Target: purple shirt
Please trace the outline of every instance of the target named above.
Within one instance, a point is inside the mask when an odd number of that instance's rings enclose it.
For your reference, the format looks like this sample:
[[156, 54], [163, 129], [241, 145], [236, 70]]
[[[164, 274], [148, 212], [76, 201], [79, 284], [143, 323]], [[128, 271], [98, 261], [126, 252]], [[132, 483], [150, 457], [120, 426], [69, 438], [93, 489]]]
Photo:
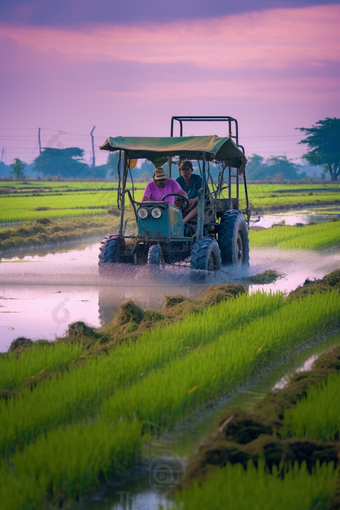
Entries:
[[[146, 189], [145, 187], [144, 197], [148, 197], [152, 201], [162, 201], [162, 196], [169, 194], [174, 193], [178, 194], [182, 189], [180, 185], [174, 180], [168, 177], [165, 188], [158, 188], [155, 182], [153, 181], [147, 184]], [[164, 200], [174, 206], [175, 197], [169, 197]]]

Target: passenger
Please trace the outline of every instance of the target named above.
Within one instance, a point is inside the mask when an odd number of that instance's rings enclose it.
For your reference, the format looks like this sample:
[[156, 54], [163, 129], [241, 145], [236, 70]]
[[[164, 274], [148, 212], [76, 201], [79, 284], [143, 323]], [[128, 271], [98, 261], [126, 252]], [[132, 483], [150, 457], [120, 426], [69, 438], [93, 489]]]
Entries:
[[[162, 201], [163, 196], [170, 194], [178, 194], [187, 197], [187, 194], [176, 181], [168, 177], [165, 170], [161, 167], [155, 169], [153, 177], [153, 181], [146, 186], [142, 202], [147, 202]], [[168, 197], [163, 201], [170, 203], [174, 206], [175, 196], [170, 196], [172, 197]]]
[[176, 179], [177, 182], [186, 193], [189, 199], [190, 205], [190, 209], [186, 216], [184, 217], [183, 222], [185, 224], [196, 216], [198, 208], [196, 204], [198, 200], [198, 192], [202, 187], [202, 179], [198, 174], [193, 174], [193, 169], [191, 161], [183, 161], [180, 166], [179, 169], [181, 175]]

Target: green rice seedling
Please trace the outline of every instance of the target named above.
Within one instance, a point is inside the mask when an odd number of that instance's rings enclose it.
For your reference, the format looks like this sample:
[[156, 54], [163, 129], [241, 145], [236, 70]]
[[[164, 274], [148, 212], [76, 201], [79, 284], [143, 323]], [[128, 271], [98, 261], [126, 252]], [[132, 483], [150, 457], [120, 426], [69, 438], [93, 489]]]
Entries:
[[43, 497], [58, 506], [66, 500], [79, 499], [87, 492], [94, 489], [99, 485], [100, 477], [106, 480], [115, 475], [123, 473], [136, 462], [142, 444], [141, 425], [136, 422], [127, 425], [106, 423], [101, 419], [94, 423], [69, 425], [69, 427], [56, 429], [46, 436], [41, 436], [38, 440], [27, 447], [24, 452], [16, 452], [11, 458], [10, 464], [3, 461], [0, 466], [0, 490], [2, 498], [1, 510], [19, 510], [29, 508], [42, 508]]
[[[0, 206], [0, 213], [2, 222], [24, 221], [37, 219], [42, 213], [34, 209], [41, 208], [49, 208], [49, 216], [55, 218], [63, 218], [97, 214], [95, 215], [105, 214], [105, 209], [116, 204], [116, 196], [117, 182], [36, 182], [29, 184], [8, 182], [0, 184]], [[314, 185], [264, 185], [249, 185], [249, 193], [253, 207], [265, 208], [269, 209], [275, 207], [287, 208], [295, 204], [328, 202], [333, 203], [339, 199], [339, 185], [326, 185], [321, 188]], [[135, 195], [137, 201], [141, 200], [147, 182], [137, 184]], [[244, 200], [244, 195], [241, 187], [240, 200]], [[127, 186], [131, 188], [131, 182]]]
[[303, 195], [283, 196], [277, 196], [255, 197], [250, 196], [254, 207], [268, 208], [272, 207], [279, 208], [281, 205], [281, 208], [289, 208], [295, 205], [308, 205], [312, 205], [313, 204], [320, 205], [320, 203], [333, 203], [339, 200], [339, 193], [329, 193], [325, 194], [319, 193], [312, 196], [308, 194]]
[[[32, 180], [27, 182], [1, 181], [0, 184], [0, 190], [10, 188], [20, 191], [27, 192], [35, 191], [50, 192], [52, 191], [57, 192], [91, 192], [116, 189], [118, 188], [118, 181], [87, 181], [83, 180], [79, 181], [36, 181]], [[147, 182], [139, 182], [133, 187], [138, 188], [145, 188]], [[127, 181], [127, 187], [132, 188], [131, 183]]]
[[80, 344], [75, 344], [60, 343], [49, 345], [34, 345], [23, 352], [18, 357], [10, 352], [0, 357], [0, 389], [13, 390], [19, 388], [29, 377], [31, 382], [36, 378], [47, 372], [51, 373], [65, 368], [67, 365], [75, 363], [84, 354], [84, 347]]
[[333, 202], [339, 200], [339, 194], [340, 186], [327, 184], [323, 185], [307, 184], [296, 185], [278, 184], [250, 184], [248, 187], [248, 193], [254, 206], [266, 208], [277, 207], [290, 207], [296, 204], [311, 203], [320, 204], [320, 202]]
[[[35, 425], [38, 430], [38, 438], [10, 457], [18, 478], [31, 473], [34, 485], [39, 484], [39, 475], [48, 474], [48, 490], [53, 496], [62, 493], [71, 499], [90, 489], [97, 481], [98, 472], [114, 473], [106, 470], [107, 433], [101, 429], [98, 436], [94, 433], [95, 427], [105, 427], [113, 434], [114, 427], [119, 424], [123, 433], [135, 426], [130, 444], [122, 434], [117, 443], [127, 464], [131, 460], [131, 448], [136, 459], [141, 444], [139, 423], [144, 422], [144, 432], [150, 423], [152, 428], [169, 428], [181, 417], [200, 403], [215, 398], [220, 393], [234, 389], [247, 377], [314, 335], [334, 325], [339, 318], [337, 313], [340, 302], [338, 293], [323, 295], [313, 295], [301, 300], [295, 301], [266, 317], [254, 321], [246, 327], [235, 329], [223, 334], [211, 344], [200, 347], [182, 359], [175, 358], [162, 368], [154, 370], [146, 377], [128, 387], [117, 388], [115, 394], [104, 401], [101, 407], [98, 421], [82, 423], [61, 428], [54, 428], [48, 432], [40, 426], [40, 415]], [[103, 448], [96, 443], [92, 450], [87, 441], [98, 437], [103, 438]], [[39, 409], [35, 406], [25, 409], [27, 416], [38, 413]], [[95, 469], [88, 466], [91, 456], [98, 460]], [[80, 430], [84, 430], [87, 440], [83, 440]], [[21, 402], [21, 407], [28, 398], [27, 394]], [[8, 472], [6, 465], [2, 460], [3, 469]], [[84, 397], [79, 394], [79, 404]], [[43, 408], [48, 403], [40, 401]], [[87, 447], [91, 455], [86, 457]]]
[[119, 345], [115, 350], [109, 351], [107, 356], [102, 356], [88, 361], [87, 365], [62, 374], [58, 379], [54, 378], [38, 386], [33, 392], [24, 389], [16, 399], [0, 403], [0, 412], [2, 423], [0, 430], [0, 452], [9, 453], [15, 444], [21, 447], [42, 433], [55, 426], [88, 416], [98, 411], [103, 399], [121, 387], [136, 381], [155, 368], [164, 366], [171, 361], [188, 356], [193, 350], [215, 341], [220, 335], [252, 323], [256, 319], [273, 313], [282, 308], [284, 303], [282, 294], [267, 295], [263, 293], [257, 293], [250, 296], [244, 294], [234, 300], [230, 300], [208, 308], [201, 314], [187, 317], [182, 322], [169, 326], [146, 331], [137, 341]]
[[47, 481], [42, 477], [35, 481], [32, 478], [32, 476], [22, 475], [18, 477], [6, 467], [5, 470], [1, 465], [0, 470], [1, 481], [0, 482], [1, 506], [2, 510], [14, 510], [12, 509], [22, 510], [43, 509], [47, 490]]
[[274, 467], [271, 475], [266, 469], [262, 462], [256, 469], [253, 464], [249, 463], [246, 470], [239, 464], [232, 465], [228, 464], [224, 469], [220, 469], [209, 476], [207, 480], [202, 483], [198, 480], [194, 482], [192, 486], [176, 493], [175, 503], [167, 505], [167, 509], [200, 510], [219, 510], [223, 509], [242, 510], [248, 509], [257, 510], [311, 510], [312, 508], [325, 509], [336, 487], [339, 472], [332, 464], [319, 466], [313, 474], [309, 474], [304, 463], [300, 468], [296, 465], [285, 474], [283, 479], [279, 474], [278, 470]]
[[288, 409], [285, 411], [284, 420], [286, 436], [301, 437], [323, 441], [338, 441], [340, 432], [340, 401], [339, 397], [340, 377], [337, 373], [331, 374], [323, 381], [309, 388], [307, 396], [298, 402], [295, 409]]
[[[42, 216], [41, 208], [47, 208], [48, 216], [52, 218], [62, 218], [88, 215], [99, 215], [106, 214], [108, 208], [116, 204], [117, 196], [116, 192], [100, 191], [94, 191], [86, 193], [72, 193], [49, 196], [28, 196], [23, 197], [19, 196], [0, 196], [0, 215], [2, 223], [8, 222], [34, 220]], [[135, 196], [136, 200], [141, 200], [144, 191], [137, 191]]]
[[292, 227], [290, 226], [256, 231], [250, 230], [249, 237], [251, 246], [264, 247], [274, 247], [286, 249], [323, 249], [340, 246], [340, 221], [338, 222], [327, 222], [314, 225], [308, 225], [302, 228]]
[[197, 349], [184, 359], [172, 361], [162, 369], [155, 370], [129, 388], [122, 388], [111, 397], [105, 399], [102, 405], [102, 416], [114, 421], [120, 418], [129, 422], [134, 419], [145, 422], [147, 428], [159, 427], [166, 430], [172, 427], [176, 421], [198, 406], [222, 393], [234, 390], [248, 378], [257, 374], [267, 365], [282, 357], [286, 353], [339, 324], [340, 295], [336, 292], [325, 294], [313, 294], [302, 300], [295, 300], [271, 315], [257, 320], [245, 327], [223, 333], [218, 340]]

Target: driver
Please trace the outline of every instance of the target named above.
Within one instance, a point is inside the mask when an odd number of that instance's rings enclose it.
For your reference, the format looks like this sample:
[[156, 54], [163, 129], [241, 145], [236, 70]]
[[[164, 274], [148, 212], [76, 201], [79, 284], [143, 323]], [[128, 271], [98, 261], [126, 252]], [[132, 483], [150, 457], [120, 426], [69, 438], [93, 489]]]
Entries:
[[180, 175], [176, 180], [180, 185], [182, 189], [186, 192], [189, 199], [190, 205], [189, 211], [184, 218], [183, 223], [185, 224], [189, 221], [197, 216], [198, 209], [197, 205], [198, 197], [198, 192], [202, 187], [202, 178], [198, 175], [193, 173], [193, 167], [191, 161], [186, 160], [181, 163], [179, 167]]
[[[176, 181], [168, 177], [165, 170], [161, 167], [155, 169], [153, 176], [153, 182], [148, 183], [145, 190], [142, 202], [147, 202], [162, 201], [163, 196], [170, 194], [177, 194], [182, 196], [187, 197], [187, 194]], [[174, 205], [175, 198], [174, 196], [166, 197], [164, 201]]]

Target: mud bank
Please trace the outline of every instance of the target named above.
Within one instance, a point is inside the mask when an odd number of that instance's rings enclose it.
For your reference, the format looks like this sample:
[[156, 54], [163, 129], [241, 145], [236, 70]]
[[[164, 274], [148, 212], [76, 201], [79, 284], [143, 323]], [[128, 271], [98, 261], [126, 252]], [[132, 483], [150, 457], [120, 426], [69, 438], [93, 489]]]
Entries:
[[[245, 287], [238, 284], [227, 283], [223, 285], [215, 285], [208, 288], [206, 293], [202, 293], [201, 297], [197, 299], [190, 298], [179, 294], [174, 296], [165, 296], [165, 302], [160, 311], [144, 310], [135, 304], [133, 300], [129, 300], [120, 305], [118, 314], [112, 321], [102, 328], [93, 328], [82, 321], [78, 321], [69, 325], [67, 334], [53, 342], [44, 341], [44, 344], [52, 346], [60, 342], [73, 343], [81, 343], [88, 351], [91, 356], [104, 353], [118, 344], [126, 340], [135, 340], [147, 330], [157, 327], [161, 327], [182, 320], [190, 314], [202, 313], [205, 308], [215, 305], [223, 301], [236, 298], [238, 295], [247, 293]], [[14, 340], [9, 348], [9, 352], [19, 355], [24, 350], [42, 343], [22, 337]]]
[[[207, 475], [218, 467], [223, 467], [229, 464], [241, 464], [246, 469], [250, 460], [256, 467], [263, 460], [271, 473], [274, 465], [284, 475], [286, 468], [296, 463], [300, 464], [305, 463], [310, 474], [320, 464], [332, 462], [336, 468], [340, 462], [340, 454], [339, 431], [335, 434], [334, 441], [326, 442], [294, 437], [287, 439], [290, 434], [284, 422], [285, 410], [294, 409], [299, 401], [306, 398], [311, 388], [328, 378], [332, 374], [340, 375], [340, 346], [318, 357], [314, 363], [311, 370], [307, 372], [300, 372], [293, 376], [286, 388], [272, 391], [259, 401], [251, 411], [247, 411], [237, 408], [230, 410], [221, 416], [217, 430], [201, 444], [197, 453], [188, 463], [185, 486], [189, 485], [196, 479], [203, 481]], [[330, 508], [340, 508], [340, 481], [338, 487], [333, 496]]]
[[73, 243], [82, 239], [104, 236], [108, 231], [118, 229], [119, 220], [116, 215], [108, 215], [104, 218], [88, 218], [76, 219], [65, 221], [53, 221], [46, 217], [41, 218], [37, 220], [32, 224], [27, 224], [20, 227], [0, 231], [0, 253], [8, 253], [26, 250], [34, 247], [49, 246], [53, 247], [68, 243]]

